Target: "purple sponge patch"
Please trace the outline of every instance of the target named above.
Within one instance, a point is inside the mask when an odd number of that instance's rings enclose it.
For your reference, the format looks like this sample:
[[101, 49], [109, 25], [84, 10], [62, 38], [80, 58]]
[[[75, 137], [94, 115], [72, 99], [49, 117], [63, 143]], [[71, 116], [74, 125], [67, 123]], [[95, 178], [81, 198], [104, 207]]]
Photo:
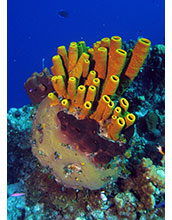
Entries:
[[112, 141], [105, 137], [101, 137], [99, 133], [100, 124], [95, 120], [93, 119], [87, 119], [79, 120], [72, 115], [67, 113], [63, 111], [61, 111], [57, 113], [57, 116], [60, 121], [61, 127], [62, 132], [73, 142], [77, 143], [78, 146], [80, 151], [88, 153], [97, 153], [94, 157], [95, 162], [102, 164], [105, 164], [109, 162], [114, 157], [112, 156], [121, 155], [125, 152], [125, 146], [124, 144], [120, 145], [116, 140], [116, 142]]

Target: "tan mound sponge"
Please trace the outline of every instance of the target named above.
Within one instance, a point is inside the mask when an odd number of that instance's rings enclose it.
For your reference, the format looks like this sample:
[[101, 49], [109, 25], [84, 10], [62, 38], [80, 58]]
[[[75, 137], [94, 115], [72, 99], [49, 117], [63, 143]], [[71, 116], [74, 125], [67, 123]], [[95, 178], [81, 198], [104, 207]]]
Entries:
[[[32, 149], [33, 154], [38, 158], [42, 165], [51, 168], [56, 180], [67, 187], [78, 188], [88, 188], [94, 190], [103, 187], [112, 179], [116, 180], [120, 173], [120, 167], [119, 165], [121, 161], [120, 157], [113, 161], [114, 166], [106, 169], [103, 165], [113, 159], [112, 155], [123, 154], [124, 150], [123, 146], [120, 147], [118, 143], [108, 141], [101, 137], [95, 134], [99, 129], [99, 124], [94, 120], [89, 119], [77, 120], [74, 116], [67, 114], [60, 110], [60, 105], [54, 106], [50, 106], [48, 97], [40, 105], [36, 115], [36, 118], [33, 123], [33, 137], [34, 143]], [[114, 152], [111, 153], [112, 147]], [[77, 123], [78, 120], [81, 123]]]
[[33, 125], [33, 154], [38, 158], [42, 165], [49, 167], [56, 178], [57, 181], [68, 187], [79, 188], [88, 188], [94, 190], [104, 187], [108, 182], [116, 180], [120, 173], [124, 155], [127, 145], [120, 143], [120, 137], [122, 133], [125, 137], [125, 133], [132, 134], [132, 132], [128, 132], [131, 127], [134, 132], [133, 125], [136, 119], [133, 113], [128, 112], [129, 106], [129, 102], [124, 98], [115, 95], [120, 83], [121, 76], [126, 77], [132, 81], [137, 74], [143, 63], [147, 55], [150, 45], [150, 41], [144, 38], [139, 40], [134, 49], [130, 64], [127, 60], [127, 52], [121, 49], [122, 41], [120, 37], [115, 36], [110, 39], [105, 38], [93, 44], [93, 48], [86, 47], [85, 41], [75, 42], [70, 43], [68, 52], [64, 46], [57, 47], [58, 54], [52, 58], [53, 65], [51, 69], [54, 76], [50, 79], [54, 89], [39, 105]]

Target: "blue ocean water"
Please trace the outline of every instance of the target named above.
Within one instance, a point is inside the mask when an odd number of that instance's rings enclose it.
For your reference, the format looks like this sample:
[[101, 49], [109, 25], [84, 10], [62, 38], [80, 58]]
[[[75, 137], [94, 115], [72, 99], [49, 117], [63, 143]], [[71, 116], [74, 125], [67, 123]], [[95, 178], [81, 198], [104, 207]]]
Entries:
[[[127, 41], [131, 39], [136, 40], [141, 36], [151, 39], [152, 45], [164, 43], [165, 39], [165, 0], [147, 0], [143, 1], [129, 0], [117, 1], [113, 0], [105, 1], [96, 0], [92, 1], [81, 1], [77, 0], [73, 1], [68, 1], [46, 0], [42, 1], [38, 0], [22, 1], [20, 0], [16, 1], [8, 0], [7, 5], [8, 9], [7, 13], [8, 31], [7, 61], [8, 87], [8, 109], [12, 107], [20, 107], [30, 102], [24, 89], [24, 83], [31, 75], [34, 71], [41, 72], [44, 65], [50, 68], [52, 65], [51, 57], [57, 53], [57, 47], [61, 45], [68, 47], [70, 42], [84, 40], [88, 46], [92, 46], [94, 42], [103, 38], [118, 35], [122, 37], [122, 39]], [[61, 11], [67, 12], [64, 14], [59, 12]]]

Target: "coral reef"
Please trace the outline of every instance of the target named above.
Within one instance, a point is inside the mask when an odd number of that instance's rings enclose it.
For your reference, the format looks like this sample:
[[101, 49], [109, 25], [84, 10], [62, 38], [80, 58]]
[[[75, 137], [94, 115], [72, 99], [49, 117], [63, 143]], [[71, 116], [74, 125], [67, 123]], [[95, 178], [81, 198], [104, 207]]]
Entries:
[[[114, 198], [114, 200], [116, 211], [122, 220], [123, 219], [133, 219], [133, 220], [137, 218], [137, 216], [136, 209], [138, 200], [134, 195], [133, 193], [129, 192], [121, 192], [123, 193], [118, 193]], [[114, 212], [115, 208], [113, 211]]]
[[[11, 184], [17, 182], [21, 179], [24, 179], [31, 171], [34, 166], [34, 162], [31, 151], [31, 135], [32, 123], [31, 118], [34, 113], [34, 107], [30, 105], [17, 109], [15, 108], [11, 108], [8, 113], [7, 118], [7, 147], [8, 151], [7, 154], [8, 164], [7, 168], [8, 174], [7, 172], [8, 178], [8, 184]], [[25, 170], [29, 165], [30, 169]]]
[[[64, 46], [58, 48], [63, 67], [60, 71], [64, 80], [67, 98], [54, 89], [42, 99], [39, 107], [28, 105], [20, 109], [11, 109], [8, 114], [8, 185], [8, 218], [16, 220], [21, 219], [73, 219], [78, 220], [111, 219], [137, 219], [164, 220], [164, 155], [159, 151], [160, 147], [164, 148], [164, 88], [160, 89], [150, 81], [149, 89], [153, 92], [149, 93], [144, 84], [147, 69], [152, 65], [151, 60], [162, 56], [162, 53], [149, 53], [148, 59], [140, 70], [135, 81], [126, 78], [125, 73], [131, 60], [132, 51], [136, 45], [136, 41], [122, 42], [122, 49], [127, 52], [126, 62], [119, 77], [120, 81], [115, 94], [107, 96], [112, 100], [113, 112], [107, 119], [98, 119], [103, 107], [99, 108], [99, 114], [94, 115], [100, 102], [105, 80], [100, 79], [99, 95], [96, 94], [94, 101], [88, 101], [92, 103], [91, 111], [83, 111], [84, 102], [82, 102], [83, 93], [82, 88], [86, 87], [84, 94], [85, 99], [89, 90], [93, 97], [95, 90], [89, 89], [90, 85], [86, 85], [89, 73], [94, 70], [95, 64], [93, 50], [102, 43], [109, 49], [107, 39], [101, 42], [97, 42], [92, 49], [85, 46], [83, 42], [77, 43], [79, 58], [83, 52], [90, 55], [85, 65], [90, 67], [87, 76], [81, 75], [80, 80], [69, 81], [69, 77], [68, 64], [70, 55], [69, 50], [65, 60]], [[125, 122], [124, 128], [115, 130], [112, 136], [109, 129], [112, 119], [116, 121], [116, 117], [112, 116], [115, 112], [117, 117], [121, 117]], [[127, 121], [126, 116], [128, 109], [135, 114], [137, 119], [135, 123], [126, 128]], [[57, 164], [63, 167], [62, 181], [59, 177], [59, 169], [56, 174], [52, 169], [51, 164], [54, 164], [53, 168], [58, 169]], [[64, 185], [69, 183], [63, 181], [64, 175], [66, 180], [71, 178], [72, 188], [66, 188]], [[156, 123], [148, 117], [150, 112], [156, 114]], [[31, 150], [35, 152], [44, 166], [33, 156]], [[32, 121], [33, 120], [32, 140], [29, 141]], [[88, 181], [92, 176], [91, 183], [94, 188], [89, 189]], [[22, 196], [11, 196], [16, 193], [26, 193]], [[80, 101], [81, 106], [75, 106], [75, 100]], [[100, 184], [96, 190], [93, 180]], [[159, 70], [164, 72], [163, 65], [159, 65]], [[76, 88], [74, 97], [72, 101], [73, 88]], [[100, 180], [97, 178], [106, 175], [108, 177]], [[120, 128], [121, 123], [117, 123], [115, 127]], [[109, 67], [109, 54], [106, 62]], [[95, 77], [95, 73], [91, 72], [90, 76]], [[120, 107], [123, 113], [119, 116]], [[39, 92], [35, 92], [35, 96], [39, 96]], [[81, 94], [77, 100], [77, 92]], [[115, 172], [108, 176], [109, 171]], [[90, 110], [90, 105], [88, 105], [86, 110]], [[57, 66], [53, 64], [55, 72]], [[50, 77], [52, 81], [56, 75]], [[122, 93], [126, 99], [121, 98]], [[59, 57], [54, 60], [59, 62]], [[70, 83], [71, 89], [67, 90]], [[68, 91], [72, 96], [68, 97]], [[93, 168], [95, 172], [91, 175]], [[46, 154], [51, 155], [50, 159]], [[82, 177], [83, 170], [85, 175]]]
[[[157, 86], [159, 89], [164, 87], [165, 81], [165, 45], [161, 44], [157, 44], [159, 45], [155, 45], [152, 49], [149, 58], [148, 56], [147, 64], [145, 70], [145, 74], [146, 78], [149, 77], [149, 82], [147, 86], [148, 86], [150, 90], [150, 86], [152, 82], [153, 89], [157, 89]], [[159, 81], [159, 85], [158, 86], [157, 81]], [[145, 86], [146, 84], [146, 79], [145, 81]]]
[[[8, 173], [8, 179], [10, 174], [10, 180], [13, 179], [13, 182], [7, 181], [13, 183], [18, 181], [20, 182], [14, 184], [8, 185], [8, 214], [9, 218], [18, 219], [47, 219], [49, 218], [54, 219], [74, 219], [91, 220], [97, 217], [99, 219], [122, 219], [121, 215], [126, 218], [126, 216], [136, 216], [136, 219], [164, 219], [164, 207], [155, 208], [152, 210], [146, 211], [143, 206], [138, 211], [136, 208], [136, 204], [141, 200], [138, 196], [136, 197], [132, 190], [128, 191], [128, 188], [122, 190], [120, 186], [125, 184], [120, 181], [114, 182], [113, 181], [102, 190], [91, 191], [89, 190], [77, 190], [65, 188], [56, 182], [49, 169], [41, 167], [38, 162], [37, 163], [29, 150], [26, 154], [24, 145], [22, 148], [16, 147], [15, 151], [17, 151], [17, 160], [8, 160], [8, 165], [13, 166], [17, 169], [15, 172], [10, 169]], [[21, 117], [25, 116], [25, 120], [21, 121], [25, 124], [33, 113], [33, 109], [29, 105], [23, 107], [24, 111], [22, 109], [18, 109], [21, 113]], [[120, 177], [130, 178], [129, 181], [132, 182], [130, 171], [126, 176], [127, 168], [125, 164]], [[115, 202], [115, 198], [121, 198], [122, 195], [125, 199], [123, 202], [123, 207], [120, 209]], [[157, 204], [161, 203], [163, 199], [162, 193], [158, 191], [154, 194], [156, 199]], [[23, 137], [24, 129], [22, 134], [19, 129], [17, 138], [15, 142], [17, 147]], [[17, 192], [25, 192], [25, 197], [11, 197], [12, 194]], [[16, 135], [13, 131], [17, 125], [10, 129], [10, 137], [8, 138], [14, 139]], [[9, 122], [17, 119], [17, 115], [10, 113]], [[130, 151], [125, 154], [129, 160], [133, 157], [133, 152]], [[129, 207], [132, 207], [132, 212], [128, 213]], [[9, 158], [16, 156], [11, 154], [10, 154]], [[154, 167], [156, 166], [149, 166], [150, 169]], [[22, 126], [17, 127], [22, 130]], [[127, 198], [133, 198], [131, 201]], [[15, 121], [19, 123], [19, 120]], [[135, 174], [135, 171], [131, 172]]]
[[30, 114], [34, 108], [33, 106], [26, 106], [24, 107], [19, 109], [15, 108], [11, 108], [8, 113], [7, 118], [7, 128], [8, 134], [7, 132], [8, 138], [8, 143], [9, 145], [13, 145], [21, 149], [26, 149], [30, 148], [30, 138], [31, 138], [30, 134], [32, 126], [32, 122], [30, 119]]
[[[123, 98], [120, 99], [120, 96], [137, 75], [147, 56], [150, 46], [150, 40], [143, 38], [139, 39], [131, 54], [127, 58], [127, 52], [121, 49], [122, 43], [121, 37], [113, 36], [111, 39], [105, 38], [93, 44], [93, 48], [86, 47], [85, 42], [74, 42], [70, 43], [68, 53], [64, 46], [57, 47], [58, 55], [52, 56], [53, 66], [50, 68], [54, 76], [51, 79], [55, 92], [51, 92], [40, 104], [33, 123], [32, 135], [33, 143], [32, 152], [44, 166], [49, 166], [58, 181], [67, 187], [80, 188], [98, 189], [105, 186], [111, 180], [115, 181], [120, 174], [122, 161], [127, 145], [120, 142], [121, 131], [124, 131], [123, 135], [129, 140], [133, 133], [132, 125], [135, 123], [135, 115], [128, 112], [129, 106], [127, 99]], [[38, 96], [41, 94], [34, 94]]]
[[164, 190], [165, 188], [165, 171], [164, 166], [158, 166], [156, 167], [149, 158], [143, 158], [141, 161], [140, 165], [136, 171], [136, 175], [132, 177], [132, 176], [123, 182], [123, 189], [132, 190], [138, 197], [140, 201], [138, 204], [138, 209], [143, 209], [144, 205], [144, 209], [148, 209], [150, 210], [155, 208], [156, 204], [156, 194], [163, 196], [165, 192]]

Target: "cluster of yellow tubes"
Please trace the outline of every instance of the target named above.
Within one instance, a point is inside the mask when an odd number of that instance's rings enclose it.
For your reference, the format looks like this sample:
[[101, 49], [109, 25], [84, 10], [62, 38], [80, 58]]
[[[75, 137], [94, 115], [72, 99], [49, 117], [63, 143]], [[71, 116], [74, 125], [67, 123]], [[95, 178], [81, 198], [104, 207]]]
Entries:
[[[135, 122], [135, 115], [128, 112], [129, 103], [125, 98], [121, 98], [117, 106], [114, 106], [113, 98], [120, 82], [120, 76], [126, 64], [127, 56], [127, 52], [121, 48], [122, 46], [122, 39], [118, 36], [114, 36], [110, 38], [105, 38], [93, 44], [93, 48], [86, 47], [85, 41], [75, 42], [71, 42], [68, 51], [66, 50], [65, 46], [58, 47], [57, 54], [52, 59], [53, 65], [51, 69], [53, 76], [51, 80], [55, 91], [56, 91], [57, 95], [53, 93], [49, 93], [48, 96], [50, 100], [50, 106], [60, 104], [62, 107], [70, 112], [79, 110], [79, 120], [88, 117], [94, 119], [102, 124], [106, 121], [108, 137], [114, 140], [118, 140], [121, 130], [127, 128]], [[132, 56], [124, 74], [131, 81], [136, 77], [146, 58], [150, 48], [150, 40], [143, 38], [139, 39], [132, 52]]]

